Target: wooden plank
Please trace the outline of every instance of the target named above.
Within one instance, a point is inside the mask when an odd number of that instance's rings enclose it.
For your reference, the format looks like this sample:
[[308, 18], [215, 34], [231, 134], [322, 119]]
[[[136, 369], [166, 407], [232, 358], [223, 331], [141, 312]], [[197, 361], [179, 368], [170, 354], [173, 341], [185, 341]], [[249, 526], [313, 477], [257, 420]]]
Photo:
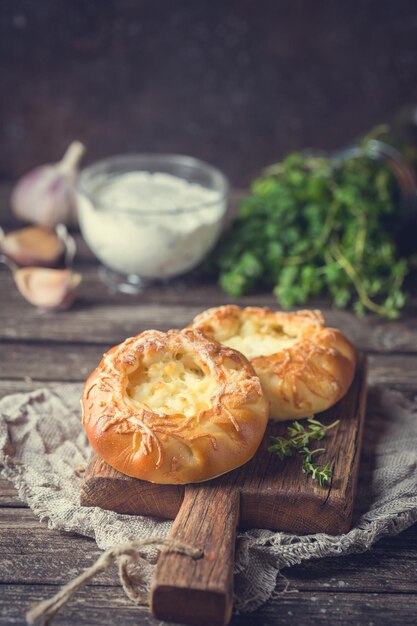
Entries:
[[17, 490], [15, 488], [8, 480], [0, 478], [0, 507], [21, 508], [27, 508], [27, 506], [24, 502], [20, 500]]
[[369, 369], [369, 385], [380, 384], [386, 384], [389, 385], [400, 384], [416, 385], [417, 359], [414, 355], [371, 355], [368, 357]]
[[[127, 599], [121, 587], [96, 586], [90, 585], [78, 591], [70, 602], [53, 620], [54, 626], [99, 626], [116, 623], [125, 626], [161, 626], [161, 622], [154, 619], [146, 609], [135, 606], [132, 602]], [[33, 604], [50, 597], [58, 590], [57, 586], [37, 585], [12, 585], [6, 584], [1, 586], [0, 613], [0, 626], [26, 626], [25, 614]]]
[[48, 381], [57, 380], [64, 382], [77, 381], [83, 381], [101, 359], [106, 346], [96, 346], [69, 344], [51, 344], [28, 345], [11, 342], [0, 344], [0, 359], [1, 365], [0, 378], [28, 379], [32, 379]]
[[417, 557], [417, 523], [414, 526], [396, 536], [382, 539], [365, 553], [308, 561], [296, 566], [282, 570], [282, 574], [285, 578], [278, 582], [278, 588], [284, 588], [287, 580], [289, 585], [287, 590], [312, 591], [319, 590], [323, 591], [362, 592], [377, 592], [381, 594], [394, 591], [417, 593], [417, 569], [415, 565]]
[[[104, 353], [112, 344], [89, 345], [53, 342], [49, 344], [45, 342], [23, 344], [19, 342], [10, 341], [0, 343], [0, 379], [18, 379], [24, 382], [25, 376], [34, 380], [70, 382], [85, 380], [86, 376], [95, 368], [101, 359]], [[370, 354], [369, 359], [369, 384], [377, 384], [384, 383], [392, 385], [401, 384], [416, 386], [417, 355], [398, 355]]]
[[[9, 272], [0, 270], [0, 292], [2, 296], [0, 311], [0, 338], [16, 340], [48, 340], [104, 344], [114, 344], [147, 328], [167, 329], [171, 327], [185, 327], [195, 315], [208, 307], [234, 302], [244, 305], [268, 306], [278, 308], [276, 300], [269, 294], [250, 295], [236, 300], [229, 297], [215, 285], [191, 280], [187, 283], [179, 281], [170, 286], [151, 287], [138, 296], [109, 295], [98, 279], [96, 268], [80, 267], [84, 277], [79, 299], [70, 311], [57, 313], [41, 313], [25, 302], [15, 288]], [[348, 311], [335, 311], [317, 301], [309, 306], [322, 308], [328, 324], [338, 327], [357, 345], [364, 350], [386, 353], [402, 351], [409, 353], [417, 353], [417, 317], [411, 308], [399, 321], [384, 320], [370, 315], [359, 319]]]
[[74, 383], [68, 383], [57, 380], [48, 380], [47, 382], [40, 380], [35, 380], [29, 377], [11, 380], [6, 379], [2, 380], [0, 378], [0, 399], [7, 395], [24, 392], [29, 392], [47, 386], [59, 385], [62, 389], [70, 386]]
[[159, 557], [151, 587], [151, 608], [153, 614], [163, 620], [181, 622], [198, 626], [227, 625], [231, 619], [233, 604], [233, 577], [236, 529], [239, 519], [239, 493], [232, 483], [218, 486], [213, 489], [209, 482], [202, 485], [187, 485], [183, 502], [169, 534], [170, 538], [195, 546], [201, 550], [201, 558], [195, 559], [164, 549]]
[[[48, 529], [45, 523], [41, 523], [29, 509], [0, 508], [0, 540], [2, 555], [0, 562], [0, 584], [13, 583], [34, 584], [38, 583], [53, 584], [63, 584], [93, 564], [102, 552], [97, 546], [94, 540], [90, 538], [63, 533], [56, 530]], [[92, 584], [108, 584], [116, 586], [120, 584], [116, 570], [113, 569], [99, 575], [93, 580]], [[27, 567], [30, 560], [30, 568]]]
[[[361, 593], [354, 594], [338, 593], [282, 593], [253, 613], [240, 614], [232, 619], [231, 626], [278, 626], [293, 626], [297, 624], [304, 626], [345, 626], [349, 624], [353, 626], [410, 626], [414, 624], [417, 610], [417, 594], [386, 594], [382, 595]], [[162, 626], [162, 622], [151, 617], [149, 613], [131, 604], [125, 597], [121, 589], [103, 586], [88, 586], [78, 592], [70, 602], [54, 619], [54, 626], [99, 626], [116, 622], [125, 626]], [[24, 615], [29, 605], [50, 596], [56, 591], [56, 587], [44, 585], [2, 585], [2, 612], [0, 618], [0, 626], [25, 626]], [[164, 626], [169, 626], [168, 622], [163, 622]]]
[[[305, 562], [301, 565], [282, 570], [283, 578], [278, 578], [277, 590], [283, 589], [288, 581], [290, 591], [341, 591], [345, 593], [370, 592], [386, 593], [390, 592], [417, 593], [417, 524], [399, 535], [383, 539], [365, 553]], [[2, 548], [2, 558], [0, 562], [0, 583], [27, 584], [63, 584], [89, 566], [100, 553], [93, 539], [48, 529], [45, 523], [40, 523], [29, 509], [0, 509], [0, 544]], [[96, 577], [94, 584], [120, 585], [114, 570]], [[28, 560], [32, 564], [28, 570]]]

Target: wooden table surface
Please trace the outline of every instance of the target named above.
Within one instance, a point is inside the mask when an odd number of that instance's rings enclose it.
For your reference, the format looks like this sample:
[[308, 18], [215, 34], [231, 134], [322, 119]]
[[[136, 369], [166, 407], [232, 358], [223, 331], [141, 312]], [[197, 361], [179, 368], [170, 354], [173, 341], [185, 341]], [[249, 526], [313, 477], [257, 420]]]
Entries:
[[[109, 295], [99, 281], [96, 264], [82, 244], [79, 249], [78, 266], [84, 276], [79, 300], [70, 311], [57, 314], [41, 314], [24, 301], [15, 289], [9, 271], [0, 268], [0, 396], [55, 383], [65, 384], [84, 380], [108, 347], [146, 328], [166, 329], [187, 324], [196, 313], [207, 307], [224, 303], [229, 300], [215, 285], [199, 284], [197, 280], [149, 289], [140, 296]], [[232, 626], [291, 625], [303, 626], [351, 624], [404, 625], [417, 624], [417, 525], [397, 536], [382, 540], [365, 554], [320, 560], [283, 570], [273, 598], [254, 613], [233, 617]], [[91, 564], [100, 553], [93, 540], [47, 529], [19, 499], [10, 483], [0, 479], [0, 625], [25, 624], [24, 613], [31, 603], [53, 595], [59, 586]], [[370, 382], [374, 385], [402, 389], [412, 396], [417, 390], [417, 328], [416, 303], [412, 301], [401, 321], [384, 321], [371, 316], [359, 320], [348, 312], [337, 312], [323, 308], [327, 320], [343, 329], [354, 342], [369, 354]], [[109, 624], [156, 626], [161, 623], [146, 612], [133, 606], [124, 596], [114, 571], [97, 577], [95, 581], [77, 595], [55, 620], [56, 625], [91, 626]], [[239, 303], [277, 306], [271, 295], [243, 297]]]

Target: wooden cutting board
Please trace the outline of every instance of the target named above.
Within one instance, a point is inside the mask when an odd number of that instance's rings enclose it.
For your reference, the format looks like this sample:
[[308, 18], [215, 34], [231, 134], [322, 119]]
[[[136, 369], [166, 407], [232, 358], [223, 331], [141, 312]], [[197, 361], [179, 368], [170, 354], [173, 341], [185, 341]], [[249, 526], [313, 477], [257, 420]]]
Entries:
[[339, 418], [341, 423], [328, 432], [323, 442], [315, 442], [316, 446], [327, 448], [322, 458], [317, 455], [317, 462], [330, 462], [333, 475], [332, 484], [322, 487], [301, 472], [301, 458], [297, 455], [281, 461], [267, 450], [271, 436], [285, 435], [288, 423], [270, 423], [261, 446], [253, 459], [241, 468], [209, 482], [182, 486], [154, 484], [125, 476], [94, 455], [87, 469], [81, 495], [81, 503], [86, 506], [96, 506], [121, 513], [155, 516], [175, 520], [169, 536], [199, 548], [203, 551], [203, 557], [199, 560], [164, 549], [159, 558], [151, 589], [151, 607], [155, 616], [164, 620], [200, 625], [226, 625], [230, 619], [232, 611], [233, 571], [236, 528], [262, 528], [303, 533], [323, 532], [333, 534], [345, 533], [350, 527], [358, 473], [366, 399], [366, 357], [358, 354], [358, 366], [354, 380], [346, 396], [337, 405], [316, 417], [328, 425]]

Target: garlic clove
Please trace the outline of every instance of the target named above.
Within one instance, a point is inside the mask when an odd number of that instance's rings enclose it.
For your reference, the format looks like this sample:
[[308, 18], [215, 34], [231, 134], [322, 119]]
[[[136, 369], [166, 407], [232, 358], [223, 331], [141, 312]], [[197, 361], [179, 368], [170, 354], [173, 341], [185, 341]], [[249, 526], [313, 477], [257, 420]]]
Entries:
[[68, 308], [74, 300], [77, 291], [82, 279], [81, 275], [72, 271], [67, 269], [63, 270], [34, 267], [19, 268], [14, 273], [14, 280], [19, 291], [24, 298], [33, 305], [45, 310], [64, 310]]
[[49, 164], [37, 167], [21, 178], [12, 191], [11, 203], [14, 214], [20, 219], [51, 227], [55, 226], [59, 223], [69, 223], [76, 220], [76, 201], [75, 182], [79, 163], [86, 149], [81, 142], [75, 141], [68, 148], [61, 161], [55, 164]]
[[65, 241], [53, 230], [47, 227], [39, 226], [34, 226], [15, 231], [3, 236], [0, 242], [0, 249], [6, 256], [19, 266], [43, 266], [47, 267], [54, 266], [65, 250]]

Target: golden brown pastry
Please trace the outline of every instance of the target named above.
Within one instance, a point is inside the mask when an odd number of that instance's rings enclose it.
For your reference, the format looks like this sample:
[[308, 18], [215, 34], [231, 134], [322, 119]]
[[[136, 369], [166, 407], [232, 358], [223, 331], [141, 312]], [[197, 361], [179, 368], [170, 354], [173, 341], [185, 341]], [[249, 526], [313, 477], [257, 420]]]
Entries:
[[275, 312], [267, 308], [243, 307], [228, 305], [209, 309], [196, 317], [190, 327], [200, 330], [207, 336], [241, 352], [250, 360], [270, 401], [270, 418], [277, 420], [299, 419], [324, 410], [336, 403], [347, 391], [352, 381], [356, 362], [354, 349], [345, 336], [336, 329], [326, 327], [321, 311]]
[[253, 456], [262, 439], [268, 419], [268, 405], [259, 380], [247, 359], [238, 352], [209, 339], [197, 330], [170, 331], [166, 333], [150, 330], [128, 339], [110, 350], [87, 380], [82, 395], [83, 421], [90, 443], [100, 457], [115, 468], [128, 475], [158, 483], [184, 483], [204, 481], [231, 470], [243, 464]]

